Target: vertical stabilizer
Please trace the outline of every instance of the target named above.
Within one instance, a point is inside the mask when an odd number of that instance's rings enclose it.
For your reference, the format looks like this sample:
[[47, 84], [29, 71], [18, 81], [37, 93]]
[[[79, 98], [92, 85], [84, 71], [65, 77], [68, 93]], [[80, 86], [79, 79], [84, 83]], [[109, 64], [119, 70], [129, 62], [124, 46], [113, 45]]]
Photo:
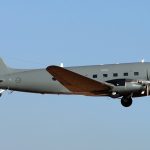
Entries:
[[9, 73], [9, 69], [8, 68], [5, 64], [1, 58], [0, 59], [0, 74], [4, 74]]

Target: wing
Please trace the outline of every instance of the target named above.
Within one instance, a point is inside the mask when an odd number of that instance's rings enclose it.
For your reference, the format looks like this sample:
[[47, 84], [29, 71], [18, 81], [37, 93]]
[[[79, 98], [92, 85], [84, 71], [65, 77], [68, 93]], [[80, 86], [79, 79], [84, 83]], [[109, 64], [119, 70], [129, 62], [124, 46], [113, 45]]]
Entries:
[[74, 72], [61, 67], [55, 66], [48, 66], [46, 70], [58, 81], [65, 87], [69, 90], [76, 93], [76, 92], [87, 93], [99, 94], [108, 93], [114, 86], [111, 84], [104, 82], [99, 82]]

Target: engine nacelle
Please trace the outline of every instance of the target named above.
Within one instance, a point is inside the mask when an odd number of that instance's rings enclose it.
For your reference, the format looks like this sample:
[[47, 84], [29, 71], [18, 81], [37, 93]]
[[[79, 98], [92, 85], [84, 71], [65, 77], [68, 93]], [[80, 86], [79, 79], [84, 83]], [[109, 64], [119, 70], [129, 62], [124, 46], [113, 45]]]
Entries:
[[145, 86], [142, 86], [144, 85], [137, 83], [139, 82], [125, 82], [125, 86], [115, 86], [112, 91], [117, 93], [121, 95], [124, 94], [132, 93], [141, 91], [145, 90]]

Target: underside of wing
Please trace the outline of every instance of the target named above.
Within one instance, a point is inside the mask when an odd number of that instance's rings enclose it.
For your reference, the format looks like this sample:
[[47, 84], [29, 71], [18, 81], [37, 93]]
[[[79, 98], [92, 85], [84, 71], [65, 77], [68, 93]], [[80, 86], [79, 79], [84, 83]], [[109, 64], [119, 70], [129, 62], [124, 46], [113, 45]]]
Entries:
[[79, 74], [64, 68], [56, 66], [48, 66], [46, 70], [59, 82], [65, 87], [72, 92], [79, 93], [89, 93], [90, 96], [90, 93], [95, 95], [104, 94], [108, 93], [113, 87], [113, 85], [106, 82], [102, 82], [96, 81], [94, 80]]

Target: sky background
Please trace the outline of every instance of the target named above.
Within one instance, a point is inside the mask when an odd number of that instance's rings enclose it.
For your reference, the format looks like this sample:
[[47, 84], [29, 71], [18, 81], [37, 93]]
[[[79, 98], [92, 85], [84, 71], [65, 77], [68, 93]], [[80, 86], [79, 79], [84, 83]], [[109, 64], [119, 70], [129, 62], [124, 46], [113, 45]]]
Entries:
[[[65, 66], [71, 66], [112, 63], [129, 62], [139, 62], [143, 57], [146, 61], [150, 61], [150, 1], [146, 0], [80, 0], [57, 0], [53, 1], [49, 0], [0, 0], [0, 55], [9, 66], [17, 68], [43, 68], [52, 65], [59, 65], [62, 61]], [[101, 150], [133, 150], [150, 149], [150, 120], [149, 116], [150, 112], [150, 97], [136, 98], [131, 108], [123, 108], [118, 100], [114, 100], [110, 98], [100, 97], [69, 96], [43, 95], [14, 92], [15, 93], [6, 92], [0, 100], [0, 149], [3, 150]]]

